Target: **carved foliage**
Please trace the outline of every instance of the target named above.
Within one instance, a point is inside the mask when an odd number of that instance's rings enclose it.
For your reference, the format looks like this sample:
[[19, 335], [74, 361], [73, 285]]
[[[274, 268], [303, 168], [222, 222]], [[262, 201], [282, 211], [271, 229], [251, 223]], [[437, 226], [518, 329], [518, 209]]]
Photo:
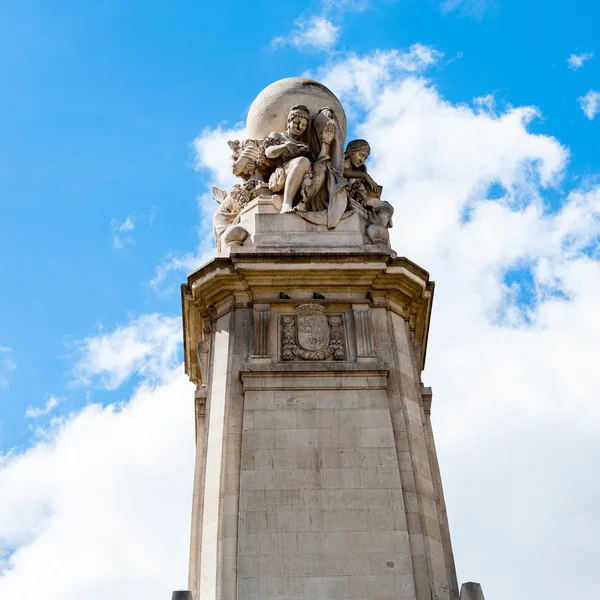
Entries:
[[329, 316], [325, 315], [323, 306], [315, 304], [309, 304], [298, 306], [296, 316], [281, 316], [282, 332], [282, 360], [286, 361], [295, 360], [328, 360], [332, 358], [336, 360], [345, 360], [346, 356], [344, 344], [344, 338], [342, 329], [343, 323], [343, 316]]

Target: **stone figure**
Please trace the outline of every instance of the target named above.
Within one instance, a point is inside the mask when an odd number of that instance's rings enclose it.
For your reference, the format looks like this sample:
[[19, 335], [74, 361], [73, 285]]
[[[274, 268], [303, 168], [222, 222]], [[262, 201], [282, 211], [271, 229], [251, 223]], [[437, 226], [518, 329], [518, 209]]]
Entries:
[[254, 179], [250, 179], [242, 185], [238, 184], [234, 185], [230, 193], [213, 186], [213, 197], [219, 205], [219, 207], [213, 216], [213, 227], [217, 248], [219, 252], [228, 246], [242, 245], [248, 234], [247, 230], [239, 224], [240, 212], [248, 203], [252, 199], [256, 196], [256, 188], [261, 183]]
[[329, 228], [335, 227], [346, 210], [347, 200], [344, 191], [344, 184], [339, 167], [336, 172], [334, 161], [341, 158], [339, 138], [339, 125], [332, 108], [324, 107], [313, 118], [305, 105], [294, 105], [287, 116], [288, 127], [284, 133], [272, 132], [265, 142], [265, 155], [276, 168], [269, 179], [269, 188], [275, 193], [283, 191], [282, 214], [295, 210], [301, 213], [321, 211], [327, 215], [326, 221]]
[[[360, 237], [368, 236], [367, 242], [389, 244], [389, 229], [392, 225], [393, 206], [381, 199], [382, 187], [376, 183], [368, 172], [366, 164], [371, 150], [367, 140], [357, 139], [349, 142], [344, 152], [346, 124], [343, 108], [332, 94], [326, 90], [332, 105], [319, 108], [314, 99], [307, 95], [306, 103], [298, 103], [303, 97], [295, 92], [294, 102], [280, 103], [265, 113], [268, 122], [279, 129], [267, 134], [268, 129], [259, 127], [252, 130], [255, 137], [241, 141], [237, 140], [227, 142], [232, 150], [232, 172], [244, 182], [236, 185], [228, 193], [213, 187], [214, 198], [220, 205], [213, 219], [215, 236], [219, 252], [231, 246], [248, 244], [248, 229], [254, 231], [254, 225], [248, 228], [244, 209], [255, 197], [262, 196], [262, 210], [273, 211], [265, 207], [265, 200], [281, 213], [293, 213], [315, 225], [335, 229], [342, 220], [356, 213], [360, 207], [366, 210], [367, 224], [364, 224], [365, 213], [360, 211], [362, 222]], [[318, 94], [324, 95], [323, 86], [317, 87]]]
[[392, 217], [394, 210], [391, 204], [380, 199], [383, 187], [378, 185], [369, 174], [365, 163], [371, 152], [369, 143], [362, 139], [350, 141], [346, 147], [343, 173], [347, 181], [347, 196], [368, 210], [370, 224], [367, 229], [367, 235], [373, 243], [384, 243], [389, 245], [389, 234], [388, 229], [392, 227]]
[[269, 162], [265, 155], [265, 147], [263, 142], [258, 140], [248, 139], [240, 143], [239, 140], [229, 141], [228, 144], [232, 150], [233, 166], [232, 170], [235, 175], [247, 181], [251, 179], [258, 181], [264, 181], [264, 175], [269, 167]]
[[369, 197], [373, 197], [380, 198], [382, 187], [377, 184], [367, 172], [366, 161], [370, 154], [371, 149], [369, 144], [366, 140], [358, 139], [348, 143], [344, 157], [344, 169], [343, 174], [347, 181], [347, 188], [348, 196], [360, 204], [365, 206]]
[[343, 140], [339, 123], [332, 108], [324, 107], [313, 116], [305, 105], [298, 104], [291, 107], [287, 117], [287, 129], [282, 132], [271, 132], [265, 140], [230, 141], [229, 145], [233, 152], [233, 173], [246, 181], [256, 181], [254, 188], [255, 196], [267, 187], [273, 193], [282, 195], [281, 213], [296, 211], [304, 218], [314, 223], [325, 224], [330, 228], [335, 228], [346, 212], [347, 200], [343, 175]]
[[[310, 113], [304, 105], [297, 105], [292, 107], [287, 118], [287, 130], [281, 133], [275, 132], [271, 133], [265, 142], [265, 155], [275, 167], [275, 171], [271, 174], [268, 184], [271, 191], [276, 193], [283, 190], [283, 203], [280, 212], [285, 213], [292, 211], [296, 195], [299, 191], [305, 176], [310, 170], [315, 157], [311, 148], [305, 140], [310, 120]], [[328, 146], [327, 142], [323, 139], [323, 145]], [[328, 137], [329, 143], [333, 140]]]

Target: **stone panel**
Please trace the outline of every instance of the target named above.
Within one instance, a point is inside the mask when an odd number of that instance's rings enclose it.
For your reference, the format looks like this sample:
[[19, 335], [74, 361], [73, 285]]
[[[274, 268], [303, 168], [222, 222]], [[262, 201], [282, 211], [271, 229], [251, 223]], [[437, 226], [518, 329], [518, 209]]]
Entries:
[[[246, 391], [242, 438], [238, 562], [238, 600], [257, 598], [305, 599], [312, 598], [411, 598], [414, 593], [404, 579], [398, 584], [397, 577], [412, 581], [411, 554], [392, 428], [385, 390], [353, 390], [335, 389], [336, 376], [329, 375], [324, 389]], [[359, 397], [369, 395], [374, 407], [360, 406]], [[268, 396], [261, 401], [262, 392]], [[404, 596], [397, 593], [399, 586]]]

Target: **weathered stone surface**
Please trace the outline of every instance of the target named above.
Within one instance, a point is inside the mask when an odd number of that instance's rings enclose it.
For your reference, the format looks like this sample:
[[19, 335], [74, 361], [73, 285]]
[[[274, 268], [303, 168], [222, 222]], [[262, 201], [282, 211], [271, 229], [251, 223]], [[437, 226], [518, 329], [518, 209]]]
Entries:
[[462, 584], [460, 594], [460, 600], [485, 600], [480, 583], [468, 582]]
[[[229, 192], [213, 187], [213, 197], [219, 205], [213, 219], [215, 238], [219, 254], [226, 254], [239, 247], [282, 246], [302, 247], [308, 245], [360, 247], [365, 244], [389, 246], [388, 230], [392, 225], [393, 206], [381, 198], [383, 188], [373, 180], [365, 165], [371, 150], [367, 140], [352, 140], [345, 149], [346, 120], [343, 108], [333, 93], [317, 82], [294, 77], [274, 83], [261, 93], [252, 106], [248, 118], [249, 139], [230, 141], [233, 174], [244, 181], [234, 185]], [[306, 235], [315, 232], [334, 232], [342, 227], [343, 221], [356, 213], [355, 236], [339, 235]], [[275, 219], [276, 213], [297, 215], [292, 219]], [[322, 229], [302, 227], [302, 221]], [[254, 215], [263, 217], [252, 221]]]
[[[216, 259], [190, 276], [183, 292], [186, 348], [196, 348], [200, 336], [210, 347], [209, 376], [201, 378], [197, 361], [186, 355], [186, 368], [200, 387], [196, 411], [207, 410], [197, 416], [198, 445], [190, 584], [195, 598], [246, 599], [273, 593], [292, 599], [348, 594], [342, 598], [370, 598], [390, 593], [389, 597], [421, 600], [433, 593], [441, 600], [458, 600], [439, 475], [429, 439], [430, 426], [419, 376], [425, 352], [414, 354], [413, 338], [425, 349], [433, 287], [424, 271], [404, 259], [391, 258], [387, 253], [341, 252], [320, 248], [308, 254], [259, 251]], [[293, 341], [303, 353], [284, 357], [283, 331], [286, 323], [304, 319], [302, 335], [293, 331]], [[342, 356], [306, 356], [330, 348], [332, 319], [340, 329]]]
[[311, 112], [315, 112], [325, 106], [331, 106], [338, 116], [343, 136], [345, 141], [347, 127], [344, 109], [335, 95], [324, 85], [316, 81], [304, 78], [294, 77], [277, 81], [268, 86], [259, 94], [250, 107], [247, 119], [247, 133], [249, 138], [258, 139], [264, 139], [273, 131], [281, 131], [285, 129], [287, 115], [292, 106], [299, 104], [305, 104]]
[[366, 140], [354, 140], [344, 149], [346, 118], [335, 96], [320, 84], [296, 80], [266, 89], [249, 113], [249, 140], [231, 141], [234, 173], [244, 180], [230, 191], [213, 190], [220, 207], [214, 221], [219, 256], [190, 275], [182, 290], [185, 368], [196, 387], [196, 447], [189, 584], [193, 600], [305, 600], [323, 598], [346, 600], [459, 600], [449, 529], [430, 419], [432, 392], [422, 384], [434, 286], [425, 270], [395, 254], [388, 244], [393, 208], [381, 198], [382, 187], [372, 179], [365, 164], [371, 150]]

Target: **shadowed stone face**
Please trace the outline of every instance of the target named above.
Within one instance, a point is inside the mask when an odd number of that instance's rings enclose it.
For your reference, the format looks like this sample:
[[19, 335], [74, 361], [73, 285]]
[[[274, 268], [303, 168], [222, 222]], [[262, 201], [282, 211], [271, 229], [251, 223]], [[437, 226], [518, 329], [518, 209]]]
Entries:
[[303, 135], [306, 130], [308, 126], [308, 119], [300, 117], [294, 117], [289, 121], [288, 126], [288, 131], [293, 137], [299, 138]]
[[358, 168], [364, 165], [369, 155], [367, 151], [362, 150], [351, 154], [350, 159], [351, 163], [354, 168]]

